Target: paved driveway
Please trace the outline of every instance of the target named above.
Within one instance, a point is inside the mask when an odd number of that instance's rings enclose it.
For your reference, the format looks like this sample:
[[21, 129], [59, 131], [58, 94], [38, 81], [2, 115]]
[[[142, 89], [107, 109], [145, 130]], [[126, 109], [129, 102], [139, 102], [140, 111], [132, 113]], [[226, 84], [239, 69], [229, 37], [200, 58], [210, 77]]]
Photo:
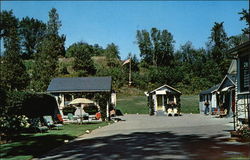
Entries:
[[216, 118], [209, 116], [194, 114], [187, 114], [180, 117], [151, 116], [145, 115], [126, 115], [122, 117], [123, 121], [118, 122], [108, 126], [95, 130], [91, 134], [83, 135], [73, 142], [56, 149], [41, 158], [46, 159], [93, 159], [108, 160], [113, 159], [117, 160], [134, 159], [138, 160], [143, 159], [214, 159], [226, 159], [230, 157], [250, 157], [250, 143], [245, 143], [233, 142], [228, 140], [229, 136], [228, 130], [232, 130], [233, 126], [232, 119], [226, 118]]

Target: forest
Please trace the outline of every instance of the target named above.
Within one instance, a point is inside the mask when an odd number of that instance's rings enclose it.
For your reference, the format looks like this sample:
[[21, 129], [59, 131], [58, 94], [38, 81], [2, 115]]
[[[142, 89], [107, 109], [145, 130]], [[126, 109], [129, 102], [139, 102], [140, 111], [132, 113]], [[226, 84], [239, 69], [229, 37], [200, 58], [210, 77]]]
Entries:
[[[119, 45], [111, 43], [106, 46], [101, 46], [98, 44], [89, 44], [85, 42], [75, 42], [67, 48], [65, 46], [66, 36], [58, 33], [62, 24], [56, 9], [52, 8], [48, 14], [48, 22], [44, 22], [30, 17], [26, 17], [19, 19], [13, 14], [12, 10], [8, 11], [1, 11], [1, 42], [4, 47], [1, 51], [1, 78], [1, 90], [8, 91], [26, 91], [45, 92], [51, 79], [55, 77], [103, 76], [112, 76], [113, 82], [113, 88], [119, 93], [123, 88], [127, 88], [128, 82], [129, 65], [124, 65], [120, 57]], [[224, 22], [214, 22], [213, 26], [204, 48], [194, 48], [190, 40], [176, 49], [175, 45], [174, 35], [166, 29], [161, 30], [154, 27], [150, 30], [137, 30], [135, 37], [140, 53], [127, 53], [127, 59], [131, 59], [132, 81], [131, 87], [142, 91], [149, 90], [163, 84], [167, 84], [180, 90], [185, 94], [197, 94], [202, 90], [212, 86], [220, 82], [225, 75], [233, 57], [227, 54], [227, 50], [240, 44], [248, 40], [249, 27], [242, 28], [242, 34], [232, 36], [228, 36], [224, 27]], [[238, 13], [234, 13], [239, 15], [239, 20], [246, 22], [246, 26], [249, 25], [249, 11], [243, 9]]]

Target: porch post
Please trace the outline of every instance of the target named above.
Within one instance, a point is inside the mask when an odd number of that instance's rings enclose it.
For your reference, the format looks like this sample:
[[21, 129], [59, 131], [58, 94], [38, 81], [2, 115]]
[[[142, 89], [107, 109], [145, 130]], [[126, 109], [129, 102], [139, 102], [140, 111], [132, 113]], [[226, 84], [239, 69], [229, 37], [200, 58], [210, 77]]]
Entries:
[[165, 99], [163, 94], [162, 96], [162, 101], [163, 107], [163, 111], [166, 111], [164, 101]]

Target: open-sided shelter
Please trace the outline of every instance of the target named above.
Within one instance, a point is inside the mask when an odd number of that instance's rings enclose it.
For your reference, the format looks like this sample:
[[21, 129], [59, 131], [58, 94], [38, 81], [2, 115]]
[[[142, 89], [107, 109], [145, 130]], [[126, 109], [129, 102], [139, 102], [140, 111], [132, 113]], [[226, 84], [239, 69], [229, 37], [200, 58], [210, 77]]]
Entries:
[[84, 94], [93, 93], [91, 94], [100, 93], [105, 93], [110, 95], [108, 99], [106, 100], [107, 102], [107, 117], [109, 117], [109, 107], [111, 103], [116, 103], [111, 101], [112, 89], [112, 78], [110, 77], [71, 77], [69, 78], [56, 78], [52, 79], [48, 87], [47, 92], [55, 96], [56, 99], [59, 107], [60, 112], [63, 108], [68, 105], [69, 102], [76, 98], [81, 98], [79, 97], [74, 97], [75, 95], [80, 94]]
[[165, 84], [165, 85], [162, 86], [154, 90], [145, 93], [148, 98], [148, 102], [149, 112], [151, 115], [162, 115], [166, 114], [166, 111], [171, 107], [176, 107], [178, 110], [178, 114], [181, 106], [180, 101], [181, 92], [172, 87]]

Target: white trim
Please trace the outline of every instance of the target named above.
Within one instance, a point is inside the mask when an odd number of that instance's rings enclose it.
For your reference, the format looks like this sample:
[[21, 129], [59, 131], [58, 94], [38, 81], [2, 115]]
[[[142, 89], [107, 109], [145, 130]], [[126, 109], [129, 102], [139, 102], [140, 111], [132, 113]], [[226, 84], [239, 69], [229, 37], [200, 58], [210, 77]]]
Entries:
[[165, 85], [162, 86], [157, 88], [157, 89], [154, 90], [149, 93], [151, 93], [156, 91], [164, 87], [167, 87], [181, 94], [181, 92], [174, 88], [165, 84]]
[[250, 92], [248, 91], [244, 91], [246, 92], [237, 92], [238, 95], [246, 94], [250, 94]]
[[[232, 81], [228, 76], [229, 75], [226, 75], [218, 87], [217, 90], [221, 87], [227, 77], [231, 82], [232, 82], [234, 86], [236, 85], [235, 82]], [[213, 93], [215, 91], [214, 89]]]
[[229, 86], [224, 88], [220, 91], [222, 92], [227, 91], [234, 86]]

